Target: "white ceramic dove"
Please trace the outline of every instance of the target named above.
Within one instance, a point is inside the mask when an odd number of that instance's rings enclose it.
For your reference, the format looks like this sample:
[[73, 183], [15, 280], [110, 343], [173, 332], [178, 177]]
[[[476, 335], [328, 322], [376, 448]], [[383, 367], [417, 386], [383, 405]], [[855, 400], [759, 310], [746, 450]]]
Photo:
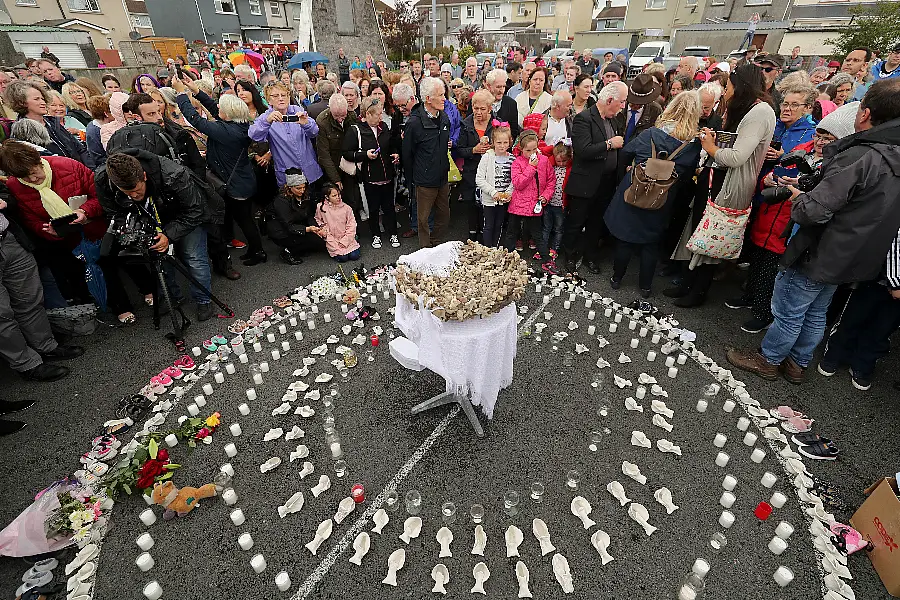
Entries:
[[332, 335], [327, 338], [326, 343], [332, 344], [339, 343], [339, 339], [336, 335]]
[[557, 581], [561, 586], [565, 594], [570, 594], [574, 592], [572, 577], [567, 559], [562, 554], [555, 554], [552, 559], [552, 566]]
[[679, 455], [677, 456], [682, 456], [682, 452], [680, 447], [668, 440], [664, 438], [657, 441], [656, 445], [658, 450], [665, 453], [671, 453]]
[[654, 414], [652, 421], [652, 424], [665, 430], [670, 433], [673, 429], [673, 426], [669, 423], [666, 420], [662, 415], [658, 414]]
[[289, 389], [283, 394], [282, 398], [282, 402], [292, 402], [297, 400], [298, 396], [296, 391], [289, 386]]
[[382, 581], [382, 583], [396, 587], [397, 583], [396, 575], [398, 570], [402, 569], [405, 563], [406, 553], [404, 548], [400, 548], [392, 552], [387, 561], [388, 569], [387, 575]]
[[662, 487], [654, 492], [654, 497], [658, 503], [665, 507], [667, 514], [671, 514], [680, 508], [673, 503], [672, 492], [666, 487]]
[[386, 511], [382, 508], [377, 510], [373, 516], [373, 521], [375, 525], [372, 530], [375, 534], [381, 534], [383, 529], [389, 521], [389, 517]]
[[291, 406], [290, 402], [284, 401], [280, 406], [273, 409], [271, 413], [273, 417], [275, 416], [284, 415], [290, 412]]
[[314, 472], [314, 467], [312, 463], [308, 461], [304, 462], [300, 472], [299, 473], [301, 480], [310, 474]]
[[300, 406], [295, 409], [294, 413], [303, 417], [306, 418], [312, 417], [315, 413], [314, 409], [313, 409], [307, 405], [303, 405], [305, 406]]
[[408, 545], [412, 539], [418, 537], [422, 528], [422, 519], [417, 516], [413, 516], [406, 519], [404, 523], [404, 532], [398, 537]]
[[575, 350], [576, 354], [582, 354], [588, 352], [589, 350], [587, 346], [583, 344], [577, 343], [575, 347]]
[[315, 380], [316, 383], [326, 383], [330, 381], [333, 377], [333, 375], [326, 373], [323, 372], [316, 377]]
[[436, 534], [436, 539], [440, 545], [439, 558], [452, 557], [452, 551], [450, 550], [450, 546], [454, 538], [452, 531], [446, 527], [441, 527]]
[[484, 583], [490, 578], [490, 572], [487, 566], [484, 562], [478, 562], [473, 569], [473, 576], [475, 580], [475, 584], [470, 593], [478, 593], [486, 595], [486, 592], [484, 588]]
[[285, 433], [284, 438], [287, 442], [288, 441], [305, 437], [305, 432], [300, 427], [295, 425], [289, 432]]
[[622, 466], [622, 473], [643, 485], [646, 484], [647, 478], [641, 472], [639, 467], [635, 464], [627, 461], [623, 461]]
[[597, 530], [590, 538], [591, 543], [600, 555], [601, 557], [601, 564], [604, 565], [614, 560], [614, 557], [610, 555], [607, 551], [610, 545], [610, 537], [604, 530]]
[[344, 335], [349, 335], [352, 329], [351, 325], [347, 324], [349, 325], [346, 325], [342, 326], [341, 330]]
[[353, 547], [355, 551], [354, 555], [348, 560], [353, 564], [360, 566], [363, 558], [369, 551], [371, 546], [371, 542], [369, 534], [364, 531], [357, 535], [353, 543]]
[[601, 357], [596, 361], [596, 366], [601, 369], [612, 366], [610, 364], [610, 363]]
[[618, 361], [620, 364], [624, 364], [632, 362], [632, 361], [623, 351], [618, 358]]
[[515, 572], [519, 587], [518, 590], [518, 598], [533, 598], [531, 591], [530, 593], [529, 585], [530, 573], [525, 563], [521, 561], [517, 561], [515, 569]]
[[259, 466], [259, 468], [261, 473], [265, 473], [272, 470], [276, 468], [281, 464], [282, 460], [278, 457], [272, 457]]
[[505, 532], [506, 554], [507, 558], [520, 556], [518, 549], [524, 538], [523, 532], [516, 525], [510, 525]]
[[668, 393], [659, 385], [655, 384], [651, 386], [651, 394], [655, 396], [668, 397]]
[[656, 400], [651, 401], [651, 409], [656, 413], [661, 414], [669, 418], [673, 418], [674, 412], [670, 409], [669, 409], [664, 401]]
[[598, 338], [597, 338], [599, 346], [601, 349], [608, 345], [610, 342], [607, 340], [602, 336], [598, 336]]
[[629, 516], [635, 521], [642, 526], [647, 536], [651, 536], [657, 529], [657, 528], [649, 524], [649, 513], [645, 506], [639, 503], [632, 502], [629, 506], [628, 511]]
[[342, 523], [355, 508], [356, 503], [352, 497], [346, 497], [339, 503], [337, 511], [333, 518], [334, 522], [338, 524]]
[[639, 431], [633, 431], [631, 438], [631, 444], [635, 446], [646, 448], [651, 448], [652, 443], [643, 432]]
[[656, 384], [657, 380], [653, 377], [645, 373], [641, 373], [638, 379], [639, 383], [643, 385], [647, 385]]
[[[327, 344], [323, 344], [315, 348], [310, 351], [311, 354], [321, 355], [323, 356], [328, 352]], [[306, 360], [304, 358], [304, 364], [307, 364]]]
[[318, 484], [310, 490], [311, 492], [316, 498], [327, 490], [331, 487], [331, 483], [330, 478], [326, 475], [321, 475], [319, 479]]
[[313, 555], [317, 554], [318, 549], [323, 542], [330, 537], [333, 529], [333, 523], [331, 519], [329, 519], [319, 524], [316, 531], [314, 539], [306, 544], [305, 546]]
[[446, 595], [447, 592], [445, 588], [446, 585], [449, 581], [449, 570], [443, 563], [437, 563], [432, 570], [431, 576], [435, 584], [431, 591], [434, 593], [438, 593]]
[[615, 385], [621, 389], [623, 389], [626, 387], [632, 387], [632, 382], [617, 375], [614, 375], [614, 381]]
[[573, 321], [570, 321], [568, 325], [568, 329], [571, 331], [572, 331], [578, 328], [578, 326], [577, 322]]
[[548, 528], [546, 524], [542, 519], [537, 518], [533, 520], [533, 525], [532, 530], [534, 535], [539, 541], [542, 557], [556, 550], [551, 541]]
[[470, 554], [483, 556], [487, 541], [487, 537], [483, 527], [480, 524], [476, 526], [474, 534], [474, 543]]
[[295, 460], [299, 460], [308, 457], [310, 453], [308, 447], [305, 445], [301, 444], [297, 446], [295, 451], [290, 453], [290, 462], [294, 462]]
[[314, 389], [309, 391], [304, 395], [304, 399], [306, 399], [314, 401], [318, 401], [321, 397], [321, 393], [319, 389]]
[[644, 413], [644, 409], [642, 405], [637, 402], [633, 397], [630, 396], [625, 399], [624, 403], [627, 410], [632, 411]]
[[588, 516], [592, 510], [592, 508], [588, 500], [581, 496], [575, 496], [571, 502], [570, 509], [573, 515], [574, 515], [580, 519], [585, 529], [589, 529], [597, 523], [592, 520]]
[[627, 505], [631, 500], [626, 496], [625, 491], [623, 486], [620, 482], [616, 481], [611, 481], [606, 487], [607, 491], [612, 495], [619, 501], [621, 506]]
[[302, 491], [298, 491], [289, 498], [283, 505], [278, 507], [277, 510], [280, 518], [284, 518], [288, 514], [295, 513], [302, 509], [304, 502], [304, 497]]

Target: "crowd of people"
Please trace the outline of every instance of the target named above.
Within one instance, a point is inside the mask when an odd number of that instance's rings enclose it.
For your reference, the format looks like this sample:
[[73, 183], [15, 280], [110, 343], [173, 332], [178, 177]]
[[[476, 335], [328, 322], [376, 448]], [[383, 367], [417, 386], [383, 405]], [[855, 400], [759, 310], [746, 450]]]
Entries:
[[[69, 77], [49, 55], [0, 73], [3, 187], [0, 191], [0, 278], [6, 293], [0, 296], [0, 355], [26, 379], [53, 380], [66, 376], [68, 369], [45, 361], [75, 357], [83, 350], [54, 343], [44, 309], [95, 302], [125, 326], [136, 320], [122, 274], [131, 279], [147, 305], [158, 301], [157, 284], [147, 264], [129, 259], [132, 249], [120, 234], [97, 259], [90, 250], [137, 212], [154, 226], [149, 251], [177, 255], [194, 278], [190, 291], [200, 321], [212, 317], [211, 273], [237, 280], [229, 250], [245, 249], [239, 261], [248, 268], [268, 261], [263, 235], [278, 247], [281, 261], [295, 266], [311, 253], [326, 253], [339, 262], [358, 260], [365, 249], [416, 237], [423, 248], [448, 240], [452, 196], [465, 211], [470, 239], [521, 251], [549, 274], [601, 273], [601, 249], [612, 247], [611, 288], [621, 288], [632, 256], [638, 256], [638, 294], [650, 299], [656, 277], [675, 278], [662, 293], [683, 309], [702, 305], [715, 281], [736, 265], [749, 269], [743, 295], [726, 305], [751, 311], [743, 330], [766, 333], [759, 351], [731, 350], [727, 358], [738, 368], [799, 383], [824, 335], [830, 307], [841, 317], [818, 371], [828, 376], [849, 365], [854, 386], [869, 389], [876, 360], [888, 352], [890, 336], [900, 325], [900, 211], [889, 191], [900, 176], [900, 44], [879, 61], [868, 48], [852, 50], [842, 62], [805, 70], [797, 48], [790, 58], [749, 49], [742, 59], [715, 63], [687, 55], [671, 72], [655, 61], [627, 82], [624, 56], [595, 58], [589, 49], [565, 61], [529, 58], [517, 47], [479, 65], [474, 57], [427, 55], [395, 65], [339, 52], [333, 63], [286, 70], [290, 49], [265, 50], [263, 64], [229, 64], [227, 48], [203, 47], [125, 83], [108, 73], [99, 81]], [[178, 304], [184, 296], [167, 269], [168, 284]], [[104, 279], [106, 292], [98, 295], [90, 277]]]

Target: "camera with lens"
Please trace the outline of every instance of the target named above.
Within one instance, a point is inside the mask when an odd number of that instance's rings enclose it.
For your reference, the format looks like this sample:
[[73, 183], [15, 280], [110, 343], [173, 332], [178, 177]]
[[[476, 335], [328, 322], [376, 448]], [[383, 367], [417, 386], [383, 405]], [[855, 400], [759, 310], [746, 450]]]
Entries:
[[119, 255], [124, 256], [142, 256], [146, 257], [151, 254], [150, 249], [156, 242], [157, 229], [154, 218], [141, 207], [136, 205], [126, 213], [116, 215], [112, 220], [101, 242], [100, 256], [108, 256], [116, 245], [120, 248]]
[[[795, 150], [784, 154], [778, 162], [779, 166], [786, 168], [797, 168], [799, 172], [797, 188], [802, 192], [809, 192], [821, 181], [821, 170], [811, 166], [806, 160], [807, 152], [803, 150]], [[764, 202], [772, 204], [780, 203], [790, 198], [791, 190], [784, 186], [775, 186], [762, 189], [761, 195]]]

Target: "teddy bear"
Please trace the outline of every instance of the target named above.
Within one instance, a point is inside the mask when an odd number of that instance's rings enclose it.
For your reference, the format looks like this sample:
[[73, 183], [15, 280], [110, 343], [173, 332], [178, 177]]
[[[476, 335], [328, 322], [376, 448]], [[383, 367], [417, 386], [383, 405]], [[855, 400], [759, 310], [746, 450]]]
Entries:
[[155, 483], [151, 497], [154, 503], [162, 506], [166, 509], [163, 516], [164, 520], [169, 520], [177, 516], [184, 516], [199, 505], [199, 499], [212, 497], [216, 495], [215, 485], [210, 483], [202, 486], [200, 488], [186, 487], [180, 489], [176, 488], [172, 480]]

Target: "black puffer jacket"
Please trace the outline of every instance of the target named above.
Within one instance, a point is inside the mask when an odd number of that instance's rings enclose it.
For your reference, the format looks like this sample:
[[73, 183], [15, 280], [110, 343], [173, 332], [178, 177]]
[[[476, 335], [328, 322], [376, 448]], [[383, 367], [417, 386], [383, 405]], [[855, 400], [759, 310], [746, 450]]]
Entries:
[[896, 119], [866, 131], [860, 132], [827, 145], [823, 151], [822, 180], [813, 190], [794, 199], [791, 214], [793, 221], [801, 227], [789, 242], [782, 260], [782, 265], [797, 269], [813, 280], [831, 284], [838, 284], [871, 280], [878, 277], [883, 268], [886, 256], [900, 226], [900, 142], [900, 119]]
[[402, 160], [407, 180], [417, 186], [432, 188], [438, 188], [448, 183], [449, 163], [450, 120], [442, 109], [435, 120], [430, 117], [422, 104], [418, 104], [413, 109], [406, 123], [403, 136], [403, 145]]
[[314, 236], [318, 234], [305, 232], [307, 226], [318, 226], [315, 219], [316, 202], [308, 198], [301, 202], [284, 194], [279, 194], [266, 209], [268, 234], [273, 241], [286, 240], [296, 236]]
[[[360, 164], [359, 174], [363, 182], [383, 182], [393, 180], [396, 175], [396, 169], [390, 155], [400, 153], [400, 137], [398, 128], [389, 129], [384, 122], [381, 122], [377, 138], [372, 128], [363, 121], [350, 126], [343, 140], [343, 159]], [[370, 159], [367, 154], [367, 150], [380, 150], [375, 159]]]

